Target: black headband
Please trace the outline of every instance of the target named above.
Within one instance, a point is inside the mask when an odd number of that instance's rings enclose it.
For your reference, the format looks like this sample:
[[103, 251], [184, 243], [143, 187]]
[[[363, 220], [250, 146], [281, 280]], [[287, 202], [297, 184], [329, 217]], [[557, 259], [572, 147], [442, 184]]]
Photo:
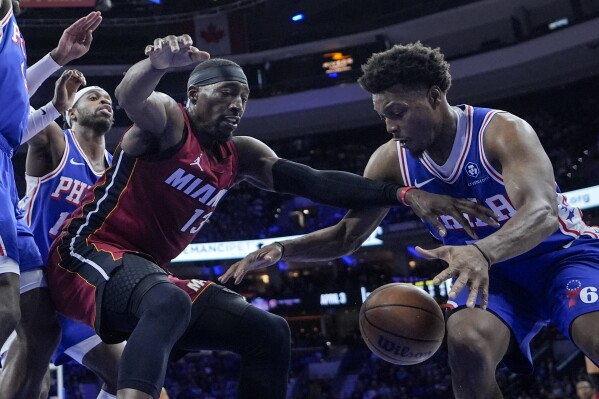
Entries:
[[188, 80], [188, 87], [193, 86], [205, 86], [224, 81], [236, 81], [241, 83], [248, 84], [246, 76], [240, 66], [232, 65], [221, 65], [219, 66], [212, 66], [192, 73]]

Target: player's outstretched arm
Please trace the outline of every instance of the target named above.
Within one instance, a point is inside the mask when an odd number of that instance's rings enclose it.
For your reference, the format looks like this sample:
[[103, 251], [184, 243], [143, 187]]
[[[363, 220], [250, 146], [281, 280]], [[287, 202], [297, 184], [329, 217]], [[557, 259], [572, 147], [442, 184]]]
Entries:
[[[279, 178], [275, 163], [281, 161], [268, 147], [258, 142], [239, 152], [241, 169], [245, 171], [246, 178], [255, 185], [264, 189], [285, 192], [305, 196], [321, 203], [349, 202], [354, 205], [358, 203], [362, 206], [353, 209], [336, 225], [308, 234], [296, 239], [266, 246], [248, 255], [240, 261], [232, 265], [218, 280], [224, 283], [233, 277], [237, 285], [249, 271], [269, 266], [282, 259], [300, 261], [318, 261], [334, 259], [351, 253], [358, 249], [361, 245], [379, 225], [388, 212], [387, 208], [381, 207], [381, 203], [376, 203], [377, 207], [367, 207], [377, 201], [381, 201], [383, 206], [388, 199], [366, 198], [385, 186], [368, 186], [373, 182], [380, 184], [391, 181], [403, 183], [403, 179], [398, 171], [396, 145], [381, 146], [372, 156], [364, 173], [370, 180], [351, 175], [351, 183], [338, 187], [339, 181], [333, 178], [344, 172], [330, 171], [317, 171], [300, 164], [294, 164], [295, 175], [289, 172]], [[440, 215], [445, 214], [453, 216], [467, 224], [462, 213], [468, 213], [492, 225], [497, 225], [493, 212], [481, 205], [465, 200], [428, 193], [415, 189], [410, 191], [405, 199], [414, 203], [413, 210], [423, 219], [436, 226], [443, 236], [445, 229], [438, 219]], [[297, 176], [303, 173], [303, 168], [309, 168], [309, 181]], [[391, 185], [397, 191], [394, 195], [401, 196], [401, 185], [386, 183]], [[277, 178], [282, 181], [287, 190], [278, 190]], [[236, 146], [244, 148], [240, 141], [255, 139], [237, 138]], [[263, 159], [245, 167], [244, 158], [247, 163], [252, 159]], [[471, 235], [476, 236], [472, 230], [467, 230]], [[366, 190], [367, 195], [360, 194], [362, 190]], [[320, 185], [323, 178], [326, 185]], [[344, 191], [346, 187], [351, 187], [348, 191]], [[330, 192], [337, 190], [336, 194]]]
[[27, 81], [29, 92], [29, 98], [33, 95], [45, 80], [55, 72], [72, 60], [78, 59], [89, 51], [93, 38], [93, 33], [102, 21], [101, 12], [94, 11], [84, 17], [79, 19], [65, 29], [56, 48], [55, 48], [43, 58], [27, 69]]
[[89, 51], [93, 38], [93, 33], [98, 27], [102, 20], [101, 12], [94, 11], [76, 21], [64, 30], [57, 46], [49, 53], [55, 62], [62, 66], [85, 55]]
[[139, 129], [158, 135], [163, 133], [167, 125], [167, 121], [180, 115], [175, 102], [172, 98], [162, 93], [158, 93], [154, 91], [163, 75], [173, 68], [196, 64], [209, 58], [209, 54], [199, 50], [192, 45], [193, 41], [189, 35], [175, 36], [171, 35], [164, 38], [155, 39], [152, 45], [146, 46], [145, 53], [148, 58], [137, 63], [131, 67], [115, 90], [115, 95], [119, 104]]

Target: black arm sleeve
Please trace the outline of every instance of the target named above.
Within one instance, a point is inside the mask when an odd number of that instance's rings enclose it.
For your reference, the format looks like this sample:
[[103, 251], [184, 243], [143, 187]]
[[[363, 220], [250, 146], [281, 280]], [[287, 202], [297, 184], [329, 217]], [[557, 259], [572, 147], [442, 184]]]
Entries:
[[326, 171], [316, 170], [305, 165], [281, 159], [275, 162], [272, 168], [273, 184], [275, 191], [282, 193], [292, 194], [305, 197], [319, 203], [346, 208], [358, 208], [378, 206], [395, 206], [400, 204], [396, 193], [402, 186], [396, 184], [372, 180], [351, 173], [340, 171]]

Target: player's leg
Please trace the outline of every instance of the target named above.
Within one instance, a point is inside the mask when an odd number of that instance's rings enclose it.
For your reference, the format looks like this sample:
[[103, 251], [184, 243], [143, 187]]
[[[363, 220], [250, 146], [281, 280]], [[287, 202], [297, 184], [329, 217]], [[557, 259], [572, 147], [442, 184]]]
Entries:
[[8, 270], [18, 269], [17, 263], [13, 260], [7, 257], [0, 257], [0, 296], [2, 299], [0, 302], [0, 343], [4, 343], [15, 329], [20, 318], [19, 297], [19, 274]]
[[451, 316], [447, 322], [447, 340], [454, 395], [458, 399], [497, 399], [503, 397], [496, 382], [495, 373], [497, 366], [507, 352], [510, 341], [510, 332], [506, 325], [496, 316], [492, 313], [478, 308], [472, 309], [462, 309]]
[[19, 292], [19, 254], [17, 234], [17, 203], [18, 199], [11, 159], [4, 150], [0, 150], [0, 299], [0, 346], [6, 341], [15, 329], [20, 318]]
[[599, 334], [597, 333], [599, 330], [599, 311], [584, 314], [576, 318], [571, 325], [571, 337], [576, 346], [582, 350], [587, 357], [597, 365], [599, 365]]
[[83, 357], [82, 364], [87, 368], [95, 373], [104, 383], [101, 389], [105, 392], [112, 395], [116, 395], [117, 389], [119, 364], [121, 356], [125, 346], [125, 343], [113, 344], [100, 343], [92, 349]]
[[585, 357], [585, 362], [586, 370], [589, 380], [590, 380], [594, 390], [596, 397], [599, 393], [599, 366], [598, 366], [592, 361], [587, 357]]
[[36, 269], [24, 271], [21, 276], [21, 293], [20, 303], [22, 316], [16, 330], [18, 335], [9, 349], [7, 359], [0, 380], [0, 397], [5, 398], [19, 397], [34, 398], [39, 396], [43, 380], [46, 373], [51, 356], [60, 338], [60, 329], [53, 306], [50, 300], [48, 290], [44, 286], [42, 269]]
[[103, 338], [120, 335], [128, 338], [122, 355], [119, 372], [117, 399], [155, 398], [159, 396], [164, 380], [168, 359], [174, 345], [184, 332], [188, 325], [191, 311], [191, 301], [188, 295], [168, 280], [165, 272], [147, 259], [127, 253], [123, 259], [123, 266], [114, 272], [104, 289], [103, 295], [100, 331]]
[[84, 324], [59, 315], [59, 319], [62, 330], [62, 338], [58, 347], [56, 350], [52, 359], [55, 365], [61, 365], [70, 358], [81, 364], [98, 376], [103, 382], [102, 390], [110, 396], [105, 396], [109, 398], [115, 396], [117, 391], [118, 370], [120, 359], [125, 344], [107, 344], [102, 342], [100, 338], [93, 329]]
[[599, 306], [599, 239], [579, 238], [568, 248], [562, 250], [564, 257], [557, 265], [557, 271], [553, 277], [547, 299], [552, 315], [552, 320], [565, 336], [569, 336], [576, 346], [591, 360], [599, 366]]
[[192, 321], [185, 334], [175, 348], [186, 351], [194, 351], [206, 349], [233, 351], [241, 355], [241, 370], [237, 397], [241, 399], [261, 397], [273, 399], [282, 399], [286, 396], [290, 355], [290, 332], [287, 322], [282, 318], [249, 305], [243, 297], [221, 286], [215, 284], [209, 286], [194, 302], [192, 309]]
[[48, 398], [52, 383], [51, 373], [50, 372], [50, 368], [48, 367], [45, 375], [42, 382], [41, 387], [39, 398], [40, 399], [46, 399]]

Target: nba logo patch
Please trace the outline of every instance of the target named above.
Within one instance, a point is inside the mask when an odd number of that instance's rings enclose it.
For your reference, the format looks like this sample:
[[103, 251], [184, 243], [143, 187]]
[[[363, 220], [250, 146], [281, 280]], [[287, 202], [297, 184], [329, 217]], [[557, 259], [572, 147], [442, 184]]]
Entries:
[[479, 168], [477, 164], [472, 162], [468, 162], [464, 167], [464, 170], [466, 174], [470, 177], [474, 178], [478, 177], [479, 173]]

